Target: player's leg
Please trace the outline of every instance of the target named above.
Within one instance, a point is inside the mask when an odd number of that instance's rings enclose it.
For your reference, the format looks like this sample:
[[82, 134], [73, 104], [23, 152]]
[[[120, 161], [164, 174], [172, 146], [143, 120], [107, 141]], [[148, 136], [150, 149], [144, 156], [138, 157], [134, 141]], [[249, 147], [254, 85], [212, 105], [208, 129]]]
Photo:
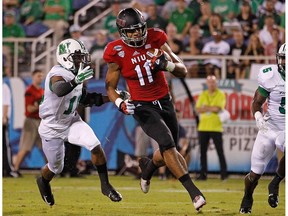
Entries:
[[100, 142], [88, 124], [81, 120], [79, 120], [71, 125], [68, 135], [68, 142], [77, 145], [84, 147], [90, 151], [91, 151], [91, 159], [92, 163], [97, 169], [99, 176], [101, 184], [101, 190], [103, 194], [109, 197], [112, 201], [117, 202], [122, 200], [122, 195], [113, 188], [109, 181], [107, 166], [106, 157], [104, 151], [101, 146]]
[[62, 172], [64, 164], [64, 141], [61, 139], [48, 139], [42, 138], [42, 140], [43, 150], [48, 161], [48, 163], [42, 168], [41, 172], [41, 176], [37, 178], [37, 183], [41, 196], [45, 203], [51, 206], [53, 206], [55, 201], [54, 202], [54, 197], [51, 190], [50, 182], [56, 174], [60, 174]]
[[[166, 172], [166, 166], [164, 165], [162, 166], [160, 166], [158, 170], [158, 175], [160, 180], [165, 180], [167, 179]], [[152, 138], [149, 137], [149, 140], [153, 150], [153, 152], [155, 152], [159, 150], [159, 146], [157, 142]], [[160, 160], [164, 162], [163, 159], [164, 158], [160, 159]]]
[[[151, 139], [143, 130], [140, 126], [136, 126], [135, 131], [135, 151], [134, 153], [137, 158], [137, 161], [142, 164], [144, 163], [145, 165], [145, 161], [149, 159], [150, 158], [146, 158], [147, 154], [147, 150], [150, 144], [150, 139]], [[141, 169], [139, 165], [138, 170], [138, 174], [137, 178], [141, 179]], [[141, 163], [140, 161], [141, 159]], [[158, 147], [158, 144], [157, 145]]]
[[219, 158], [221, 174], [221, 180], [223, 180], [227, 179], [228, 175], [227, 174], [227, 169], [226, 160], [224, 155], [223, 144], [222, 132], [211, 132], [211, 136], [213, 140], [217, 153]]
[[77, 145], [74, 145], [68, 142], [65, 142], [65, 150], [64, 165], [63, 172], [62, 170], [61, 176], [64, 177], [67, 175], [69, 175], [69, 177], [83, 177], [83, 176], [79, 174], [79, 171], [77, 167], [77, 163], [81, 153], [81, 147]]
[[275, 139], [275, 134], [271, 132], [272, 133], [267, 133], [265, 134], [261, 132], [258, 132], [253, 148], [251, 158], [251, 169], [250, 173], [246, 175], [245, 180], [245, 186], [244, 195], [241, 204], [240, 209], [240, 213], [243, 214], [247, 214], [251, 213], [252, 209], [253, 201], [253, 197], [254, 189], [255, 189], [262, 174], [263, 174], [268, 163], [272, 157], [275, 150], [275, 143], [274, 145]]
[[277, 207], [279, 202], [279, 185], [281, 181], [285, 178], [285, 152], [284, 155], [279, 162], [278, 168], [274, 177], [268, 186], [269, 193], [268, 200], [269, 205], [273, 208]]
[[[138, 110], [134, 116], [138, 121], [142, 127], [145, 132], [156, 141], [159, 145], [160, 152], [164, 161], [166, 165], [172, 173], [182, 184], [188, 192], [195, 207], [198, 211], [206, 203], [202, 193], [199, 190], [193, 183], [190, 177], [187, 169], [187, 165], [183, 157], [176, 149], [176, 145], [174, 140], [178, 138], [178, 125], [176, 115], [172, 103], [170, 104], [161, 103], [162, 106], [166, 111], [169, 110], [169, 112], [165, 112], [167, 116], [166, 117], [165, 122], [158, 112], [153, 109], [146, 109]], [[154, 169], [161, 165], [161, 160], [158, 160], [159, 164], [154, 164]], [[152, 163], [157, 161], [154, 154]], [[137, 114], [139, 110], [142, 114], [138, 115]], [[168, 117], [167, 113], [172, 113]]]

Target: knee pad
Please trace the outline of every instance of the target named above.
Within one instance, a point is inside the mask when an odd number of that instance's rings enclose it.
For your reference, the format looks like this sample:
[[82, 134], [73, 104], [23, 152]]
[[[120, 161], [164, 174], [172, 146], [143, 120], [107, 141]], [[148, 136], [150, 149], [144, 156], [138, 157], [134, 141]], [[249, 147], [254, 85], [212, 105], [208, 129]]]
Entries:
[[58, 164], [54, 164], [52, 167], [51, 164], [48, 164], [48, 168], [54, 173], [56, 174], [60, 174], [62, 171], [64, 167], [64, 160]]

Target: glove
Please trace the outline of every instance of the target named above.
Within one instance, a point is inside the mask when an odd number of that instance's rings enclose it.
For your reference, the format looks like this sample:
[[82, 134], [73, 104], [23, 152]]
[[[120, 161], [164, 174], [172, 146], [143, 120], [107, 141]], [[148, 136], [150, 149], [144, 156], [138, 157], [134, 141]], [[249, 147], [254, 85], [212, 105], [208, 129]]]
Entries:
[[92, 78], [94, 73], [92, 68], [89, 67], [91, 66], [86, 66], [83, 70], [82, 67], [82, 63], [81, 63], [77, 74], [74, 80], [77, 85], [82, 83], [86, 80], [88, 80]]
[[122, 112], [127, 115], [133, 115], [134, 113], [135, 106], [127, 100], [125, 100], [125, 101], [120, 98], [117, 98], [115, 102], [115, 103], [118, 108], [118, 110]]
[[256, 126], [258, 127], [259, 131], [266, 132], [268, 131], [268, 129], [265, 119], [263, 117], [262, 113], [258, 111], [254, 114], [254, 115], [256, 122]]
[[130, 93], [124, 90], [115, 90], [118, 95], [119, 93], [120, 98], [123, 100], [129, 100], [131, 96]]
[[166, 71], [167, 63], [168, 65], [168, 60], [167, 60], [165, 55], [163, 51], [162, 54], [159, 56], [158, 57], [154, 57], [150, 60], [147, 60], [150, 62], [148, 62], [150, 67], [152, 71], [153, 72], [162, 71]]

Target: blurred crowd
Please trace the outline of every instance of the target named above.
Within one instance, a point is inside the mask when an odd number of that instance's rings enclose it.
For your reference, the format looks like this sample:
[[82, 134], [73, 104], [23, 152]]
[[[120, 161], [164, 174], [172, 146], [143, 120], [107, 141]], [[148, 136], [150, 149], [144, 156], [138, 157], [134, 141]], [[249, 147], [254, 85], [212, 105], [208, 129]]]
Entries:
[[[251, 1], [243, 0], [160, 0], [122, 1], [118, 0], [100, 1], [99, 7], [111, 8], [111, 12], [101, 21], [101, 29], [99, 27], [82, 32], [80, 26], [73, 23], [73, 17], [76, 11], [87, 4], [92, 0], [3, 0], [3, 7], [3, 37], [36, 37], [51, 28], [55, 30], [56, 42], [68, 37], [78, 38], [83, 41], [88, 48], [94, 61], [102, 57], [103, 49], [108, 42], [119, 38], [115, 20], [119, 11], [128, 5], [136, 8], [143, 12], [148, 27], [156, 27], [165, 31], [168, 36], [168, 43], [176, 54], [185, 57], [185, 63], [189, 70], [188, 77], [194, 77], [203, 78], [210, 74], [215, 74], [217, 78], [221, 78], [221, 60], [216, 58], [186, 60], [189, 56], [202, 55], [230, 55], [235, 58], [227, 60], [226, 78], [233, 79], [249, 78], [249, 69], [252, 63], [264, 63], [264, 59], [239, 60], [239, 56], [275, 56], [276, 52], [285, 39], [285, 0], [255, 0]], [[3, 46], [3, 55], [5, 71], [8, 76], [11, 70], [14, 43], [5, 42]], [[102, 11], [94, 7], [94, 11], [90, 11], [84, 16], [79, 24], [89, 21], [90, 18], [98, 14]], [[100, 78], [105, 76], [105, 65], [100, 60], [101, 68]], [[18, 50], [21, 61], [25, 48], [20, 46]]]

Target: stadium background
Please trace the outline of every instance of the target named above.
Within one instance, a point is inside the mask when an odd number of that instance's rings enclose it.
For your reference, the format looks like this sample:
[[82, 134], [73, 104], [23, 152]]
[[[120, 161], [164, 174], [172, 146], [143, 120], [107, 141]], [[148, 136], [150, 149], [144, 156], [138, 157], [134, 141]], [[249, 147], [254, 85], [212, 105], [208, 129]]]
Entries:
[[[248, 172], [250, 169], [250, 159], [253, 143], [256, 137], [258, 131], [253, 116], [251, 115], [250, 108], [254, 92], [257, 87], [257, 82], [254, 80], [221, 80], [218, 87], [226, 93], [227, 101], [227, 108], [231, 114], [230, 120], [224, 124], [224, 148], [229, 172], [237, 173]], [[122, 164], [117, 160], [119, 151], [133, 156], [135, 146], [134, 139], [135, 129], [136, 123], [132, 116], [127, 116], [118, 111], [113, 103], [109, 103], [99, 107], [93, 107], [87, 121], [99, 138], [106, 153], [108, 161], [108, 168], [111, 170], [119, 169]], [[173, 82], [173, 90], [175, 97], [175, 105], [180, 111], [180, 123], [186, 128], [192, 147], [192, 159], [189, 165], [190, 172], [200, 171], [200, 155], [196, 129], [196, 125], [191, 106], [187, 95], [179, 80], [175, 79]], [[18, 78], [5, 79], [12, 91], [12, 114], [9, 132], [12, 152], [15, 156], [18, 150], [21, 129], [24, 119], [24, 100], [22, 97], [27, 86], [32, 81], [28, 78], [24, 79]], [[32, 152], [26, 157], [22, 165], [23, 169], [40, 169], [44, 164], [43, 158], [38, 148], [34, 147]], [[201, 91], [205, 88], [205, 79], [185, 79], [193, 96], [196, 99]], [[212, 144], [208, 151], [208, 163], [209, 171], [218, 172], [219, 170], [218, 156]], [[104, 83], [103, 80], [90, 80], [88, 83], [88, 91], [95, 91], [105, 93]], [[268, 165], [266, 172], [274, 172], [277, 166], [277, 159], [276, 154]], [[84, 160], [90, 160], [90, 152], [83, 148], [79, 159]], [[125, 89], [124, 83], [120, 83], [119, 89]]]
[[[219, 81], [220, 88], [227, 94], [227, 108], [231, 113], [231, 119], [224, 126], [225, 130], [224, 137], [224, 146], [229, 172], [248, 172], [250, 168], [250, 156], [257, 129], [253, 118], [249, 110], [254, 92], [257, 87], [257, 82], [255, 79], [257, 72], [257, 68], [251, 68], [250, 75], [244, 80], [229, 80], [223, 79]], [[114, 104], [107, 104], [99, 108], [93, 107], [87, 120], [99, 138], [107, 155], [108, 161], [108, 169], [113, 170], [119, 168], [118, 158], [118, 152], [121, 152], [133, 155], [134, 149], [134, 136], [135, 122], [131, 116], [125, 116], [117, 110]], [[28, 73], [23, 72], [19, 73], [24, 67], [15, 66], [20, 69], [9, 78], [3, 79], [8, 84], [12, 91], [12, 110], [11, 123], [9, 129], [10, 142], [11, 142], [13, 155], [17, 154], [21, 130], [24, 119], [24, 93], [25, 89], [31, 82]], [[188, 169], [191, 171], [198, 171], [200, 167], [200, 158], [195, 121], [188, 97], [179, 81], [173, 79], [173, 91], [175, 95], [176, 105], [181, 113], [180, 123], [184, 125], [188, 131], [188, 135], [193, 145], [192, 152], [192, 159]], [[30, 155], [26, 158], [21, 167], [23, 169], [40, 169], [44, 164], [43, 158], [38, 149], [34, 147]], [[192, 95], [196, 99], [198, 95], [205, 87], [203, 79], [186, 79]], [[212, 145], [208, 153], [209, 171], [219, 172], [218, 157]], [[95, 80], [88, 81], [88, 90], [105, 93], [104, 84], [104, 79]], [[276, 154], [271, 161], [267, 168], [267, 172], [274, 172], [277, 166]], [[90, 160], [90, 153], [83, 148], [80, 159], [83, 160]], [[87, 13], [86, 20], [92, 19], [91, 13]], [[125, 84], [122, 82], [118, 89], [125, 89]], [[103, 5], [109, 1], [97, 1]], [[43, 48], [43, 43], [38, 48], [37, 52]], [[96, 64], [98, 64], [101, 58], [96, 58]], [[123, 1], [126, 6], [131, 1]], [[79, 24], [83, 24], [82, 30], [85, 25], [79, 19]], [[32, 38], [26, 39], [28, 41], [32, 41]], [[264, 61], [268, 59], [263, 56]], [[88, 2], [97, 2], [95, 1], [85, 1]], [[253, 3], [262, 1], [253, 1]], [[237, 1], [240, 5], [241, 1]], [[103, 7], [103, 10], [108, 8]]]

